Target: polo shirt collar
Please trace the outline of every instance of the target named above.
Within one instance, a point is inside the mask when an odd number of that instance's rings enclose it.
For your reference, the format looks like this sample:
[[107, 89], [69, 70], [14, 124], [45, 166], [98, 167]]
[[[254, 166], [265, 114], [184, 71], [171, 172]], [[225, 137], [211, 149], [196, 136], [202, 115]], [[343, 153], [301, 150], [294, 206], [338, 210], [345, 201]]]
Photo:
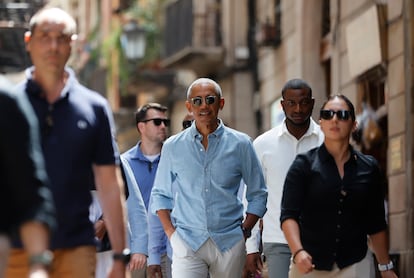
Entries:
[[[62, 89], [60, 98], [62, 98], [66, 97], [69, 93], [70, 89], [74, 87], [77, 82], [74, 71], [69, 67], [65, 67], [65, 71], [68, 75], [68, 79], [67, 77], [66, 83], [63, 89]], [[25, 73], [27, 80], [32, 80], [33, 78], [33, 73], [35, 69], [35, 66], [31, 66], [25, 70]]]
[[[140, 139], [136, 145], [136, 147], [131, 157], [132, 159], [136, 159], [144, 161], [149, 161], [142, 152], [141, 148], [140, 147], [142, 142]], [[160, 157], [160, 155], [158, 155], [158, 157], [153, 161], [159, 161]]]

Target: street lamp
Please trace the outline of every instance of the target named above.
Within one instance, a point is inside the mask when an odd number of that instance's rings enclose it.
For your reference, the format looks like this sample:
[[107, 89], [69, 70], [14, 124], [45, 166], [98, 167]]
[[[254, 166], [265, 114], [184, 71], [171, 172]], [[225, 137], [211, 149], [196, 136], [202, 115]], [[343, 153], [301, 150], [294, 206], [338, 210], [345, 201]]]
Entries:
[[135, 20], [131, 20], [123, 26], [122, 34], [120, 38], [122, 47], [126, 57], [130, 61], [136, 61], [143, 58], [145, 54], [145, 47], [146, 41], [145, 34], [145, 30], [139, 26]]

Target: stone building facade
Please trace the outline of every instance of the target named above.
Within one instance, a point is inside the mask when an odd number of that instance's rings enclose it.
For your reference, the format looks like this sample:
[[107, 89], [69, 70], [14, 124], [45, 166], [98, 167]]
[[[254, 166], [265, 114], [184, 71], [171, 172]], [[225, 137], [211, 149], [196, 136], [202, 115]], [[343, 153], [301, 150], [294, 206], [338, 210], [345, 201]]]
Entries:
[[[174, 87], [168, 89], [168, 103], [173, 121], [173, 134], [179, 130], [179, 123], [185, 113], [185, 89], [194, 78], [203, 76], [212, 78], [219, 82], [223, 89], [226, 104], [221, 116], [228, 125], [247, 133], [253, 138], [275, 125], [280, 119], [280, 108], [281, 88], [288, 79], [299, 77], [308, 81], [312, 87], [316, 101], [314, 115], [316, 119], [319, 108], [328, 95], [340, 93], [347, 95], [355, 104], [361, 125], [360, 136], [354, 138], [355, 145], [365, 152], [373, 154], [380, 162], [386, 179], [387, 201], [387, 218], [389, 222], [390, 250], [396, 263], [400, 277], [414, 277], [414, 239], [413, 126], [413, 105], [414, 19], [414, 4], [412, 0], [181, 0], [167, 0], [164, 12], [164, 45], [161, 67], [176, 71]], [[84, 1], [54, 1], [75, 15], [82, 34], [89, 38], [97, 31], [96, 40], [88, 43], [102, 43], [115, 27], [121, 23], [113, 11], [126, 1], [110, 0], [88, 0]], [[95, 77], [97, 89], [108, 97], [115, 112], [121, 112], [117, 72], [102, 71]], [[105, 69], [118, 62], [115, 53], [111, 61], [100, 61], [99, 67]], [[121, 132], [120, 137], [136, 138], [135, 132]], [[82, 47], [74, 63], [81, 64]], [[149, 88], [146, 95], [152, 95]]]
[[[414, 277], [413, 164], [413, 65], [414, 3], [409, 0], [196, 0], [168, 1], [166, 12], [166, 25], [172, 35], [166, 38], [163, 66], [181, 71], [190, 69], [195, 77], [206, 76], [216, 79], [223, 88], [226, 104], [222, 114], [223, 119], [230, 125], [249, 134], [252, 138], [274, 126], [280, 119], [280, 108], [281, 88], [288, 79], [299, 77], [308, 81], [312, 87], [316, 101], [314, 117], [318, 117], [319, 108], [328, 95], [340, 93], [347, 95], [356, 105], [360, 128], [353, 141], [356, 147], [375, 156], [380, 162], [386, 182], [387, 200], [387, 218], [389, 222], [390, 252], [395, 260], [400, 277]], [[174, 19], [174, 14], [186, 19], [185, 25]], [[176, 112], [183, 108], [182, 100], [177, 101]]]
[[[414, 5], [412, 1], [404, 0], [387, 1], [361, 0], [356, 1], [334, 0], [316, 0], [272, 1], [258, 1], [258, 19], [263, 22], [264, 18], [277, 19], [269, 11], [269, 6], [273, 6], [280, 15], [279, 22], [272, 21], [274, 25], [281, 24], [277, 47], [259, 47], [258, 63], [260, 86], [260, 108], [263, 118], [263, 130], [270, 128], [276, 113], [274, 109], [280, 98], [280, 88], [287, 79], [299, 77], [309, 81], [315, 93], [316, 107], [319, 108], [326, 96], [339, 93], [347, 95], [356, 105], [361, 127], [360, 138], [356, 140], [357, 146], [365, 152], [373, 155], [379, 160], [387, 180], [387, 202], [390, 242], [390, 251], [397, 265], [400, 277], [413, 277], [414, 271], [413, 241], [414, 237], [413, 206], [413, 146], [413, 89], [413, 19]], [[375, 127], [369, 127], [369, 119], [374, 119]], [[314, 109], [315, 117], [319, 109]]]

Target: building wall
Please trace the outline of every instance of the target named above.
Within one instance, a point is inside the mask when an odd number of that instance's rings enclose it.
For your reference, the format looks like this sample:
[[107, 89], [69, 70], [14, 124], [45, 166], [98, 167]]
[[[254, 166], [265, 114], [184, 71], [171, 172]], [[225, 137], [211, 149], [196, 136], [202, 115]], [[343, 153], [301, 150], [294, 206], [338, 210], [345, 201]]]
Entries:
[[[259, 78], [261, 83], [260, 94], [260, 104], [263, 115], [263, 131], [269, 129], [271, 124], [271, 105], [281, 97], [281, 90], [283, 86], [289, 79], [296, 78], [301, 78], [307, 81], [313, 89], [313, 95], [316, 101], [313, 117], [316, 117], [320, 106], [326, 97], [325, 78], [322, 65], [319, 60], [320, 42], [317, 38], [321, 38], [321, 1], [316, 0], [312, 1], [299, 0], [301, 1], [281, 1], [282, 17], [281, 23], [282, 27], [282, 41], [281, 45], [275, 48], [271, 46], [263, 47], [259, 48]], [[269, 8], [274, 1], [272, 0], [267, 0], [262, 2], [259, 12], [268, 12]], [[258, 15], [259, 20], [263, 20], [264, 16]], [[267, 1], [267, 4], [262, 3]]]
[[253, 95], [255, 94], [254, 90], [252, 73], [246, 66], [248, 62], [249, 56], [247, 41], [248, 29], [248, 9], [247, 0], [221, 0], [222, 31], [223, 45], [226, 53], [222, 70], [218, 70], [216, 76], [212, 76], [222, 87], [225, 103], [224, 109], [220, 113], [223, 120], [227, 125], [246, 133], [253, 138], [257, 136], [257, 130], [255, 120]]
[[[413, 127], [412, 91], [413, 33], [413, 3], [409, 0], [378, 1], [366, 0], [330, 0], [330, 11], [331, 31], [329, 35], [329, 48], [327, 52], [331, 65], [330, 71], [325, 74], [321, 57], [321, 36], [322, 0], [300, 0], [294, 1], [282, 0], [282, 43], [276, 47], [260, 47], [259, 52], [260, 103], [263, 119], [263, 131], [271, 129], [272, 105], [280, 96], [280, 91], [284, 83], [291, 78], [298, 77], [307, 80], [313, 89], [316, 102], [313, 116], [317, 118], [317, 113], [323, 101], [329, 93], [333, 94], [340, 93], [347, 95], [360, 111], [362, 106], [360, 81], [370, 69], [355, 75], [351, 70], [350, 60], [355, 56], [349, 49], [352, 37], [347, 37], [347, 26], [375, 4], [386, 5], [385, 39], [386, 45], [382, 44], [383, 62], [379, 67], [385, 67], [385, 105], [388, 117], [388, 133], [384, 135], [388, 140], [387, 154], [388, 200], [388, 211], [390, 242], [390, 253], [398, 260], [400, 277], [410, 277], [414, 276], [413, 257], [413, 186], [412, 181], [413, 169], [412, 162], [413, 156], [412, 147]], [[269, 8], [273, 0], [258, 2], [258, 20], [263, 22], [269, 14]], [[360, 43], [369, 50], [376, 51], [378, 46], [367, 40], [362, 39]]]
[[389, 36], [388, 52], [389, 58], [388, 68], [389, 98], [389, 137], [390, 141], [388, 158], [390, 166], [388, 170], [390, 199], [390, 248], [400, 255], [400, 263], [401, 277], [412, 277], [414, 272], [413, 241], [414, 237], [413, 226], [413, 186], [412, 177], [413, 173], [412, 162], [413, 158], [412, 147], [413, 128], [412, 89], [413, 78], [412, 74], [413, 50], [413, 24], [414, 6], [412, 1], [400, 0], [390, 5], [388, 10]]

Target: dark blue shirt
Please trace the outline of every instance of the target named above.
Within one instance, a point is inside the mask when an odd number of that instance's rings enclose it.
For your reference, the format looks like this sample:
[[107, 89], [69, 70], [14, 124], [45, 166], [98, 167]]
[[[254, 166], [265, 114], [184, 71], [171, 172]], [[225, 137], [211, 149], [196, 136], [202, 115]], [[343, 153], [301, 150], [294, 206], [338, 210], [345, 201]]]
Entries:
[[69, 77], [59, 99], [52, 104], [48, 103], [41, 89], [31, 78], [32, 69], [27, 69], [28, 81], [20, 85], [24, 88], [34, 109], [40, 125], [42, 140], [42, 146], [45, 159], [47, 172], [51, 183], [51, 190], [55, 201], [57, 214], [57, 230], [52, 234], [51, 249], [68, 248], [83, 245], [94, 245], [94, 231], [93, 226], [89, 219], [89, 207], [91, 203], [91, 197], [90, 190], [95, 188], [92, 168], [92, 164], [103, 165], [109, 165], [119, 163], [119, 154], [114, 140], [115, 130], [111, 111], [107, 102], [102, 96], [95, 92], [90, 90], [78, 83], [72, 70], [67, 68], [65, 72], [69, 73]]
[[128, 150], [124, 153], [122, 155], [129, 163], [132, 169], [139, 188], [141, 192], [147, 211], [148, 211], [150, 197], [160, 157], [159, 155], [154, 161], [151, 161], [145, 157], [140, 148], [141, 142], [139, 141], [135, 146]]
[[[140, 147], [142, 142], [140, 140], [136, 145], [121, 155], [127, 162], [131, 168], [140, 191], [147, 211], [149, 210], [149, 205], [151, 192], [153, 185], [159, 162], [160, 156], [157, 157], [152, 161], [145, 157]], [[148, 243], [147, 241], [148, 249], [148, 265], [161, 265], [161, 256], [170, 250], [169, 242], [158, 216], [148, 213]], [[131, 225], [133, 225], [130, 221], [135, 221], [134, 225], [139, 225], [140, 219], [136, 217], [129, 220]], [[140, 236], [138, 235], [132, 235], [133, 238]], [[135, 240], [136, 243], [139, 240]]]
[[365, 155], [350, 148], [351, 152], [350, 159], [344, 164], [344, 175], [341, 179], [334, 159], [323, 144], [318, 148], [313, 149], [306, 153], [298, 155], [289, 170], [285, 180], [281, 207], [281, 223], [287, 219], [293, 219], [298, 222], [300, 229], [300, 235], [303, 247], [311, 256], [317, 270], [330, 270], [335, 262], [342, 269], [365, 258], [367, 250], [367, 236], [385, 230], [386, 226], [384, 207], [384, 196], [381, 184], [380, 173], [377, 162], [373, 157]]
[[33, 117], [33, 112], [27, 99], [24, 95], [6, 91], [6, 86], [5, 81], [0, 81], [0, 128], [1, 132], [0, 141], [0, 175], [2, 179], [0, 183], [0, 233], [10, 234], [18, 231], [21, 224], [27, 221], [39, 221], [51, 227], [55, 225], [54, 218], [54, 209], [51, 194], [46, 185], [48, 181], [40, 145], [37, 122]]

